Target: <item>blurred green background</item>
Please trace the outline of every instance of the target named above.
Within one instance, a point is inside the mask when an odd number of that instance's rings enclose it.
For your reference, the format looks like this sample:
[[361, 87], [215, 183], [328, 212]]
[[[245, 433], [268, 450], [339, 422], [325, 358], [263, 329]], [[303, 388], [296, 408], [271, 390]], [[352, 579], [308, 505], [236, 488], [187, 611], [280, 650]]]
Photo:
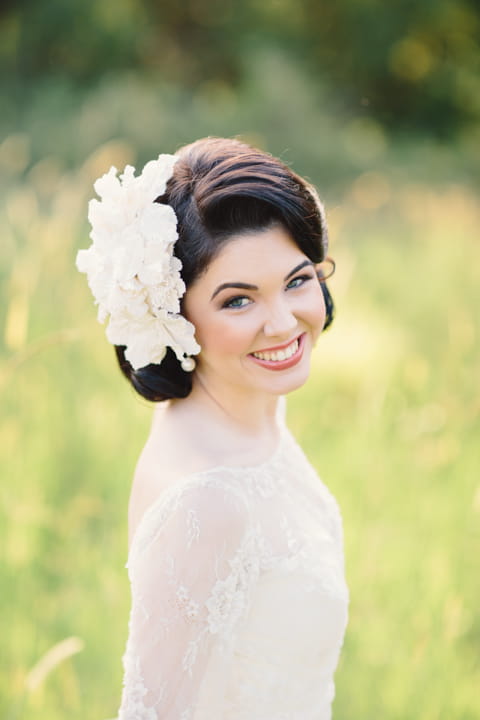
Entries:
[[351, 617], [337, 678], [336, 720], [472, 720], [480, 716], [480, 638], [479, 307], [480, 269], [478, 185], [480, 173], [480, 15], [475, 0], [425, 0], [421, 3], [368, 0], [174, 0], [46, 0], [2, 3], [0, 10], [0, 212], [2, 227], [0, 246], [0, 452], [3, 482], [0, 487], [0, 717], [6, 720], [104, 720], [115, 716], [120, 697], [121, 667], [130, 600], [126, 571], [126, 512], [131, 474], [148, 429], [151, 408], [131, 391], [118, 372], [83, 277], [73, 269], [77, 249], [89, 246], [86, 212], [93, 180], [111, 166], [137, 165], [204, 135], [239, 136], [277, 155], [316, 184], [326, 203], [337, 272], [330, 284], [339, 310], [333, 327], [317, 345], [311, 382], [289, 399], [289, 423], [343, 509]]

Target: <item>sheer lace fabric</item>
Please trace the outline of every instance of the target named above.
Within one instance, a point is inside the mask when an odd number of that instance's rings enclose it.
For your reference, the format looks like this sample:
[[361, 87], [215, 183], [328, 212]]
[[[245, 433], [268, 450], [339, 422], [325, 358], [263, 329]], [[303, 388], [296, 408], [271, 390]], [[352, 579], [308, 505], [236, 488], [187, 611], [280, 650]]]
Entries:
[[132, 605], [124, 664], [124, 686], [118, 720], [328, 720], [334, 693], [333, 678], [347, 622], [348, 593], [344, 573], [341, 517], [335, 500], [317, 476], [286, 428], [282, 428], [280, 445], [267, 463], [251, 468], [220, 467], [188, 476], [162, 494], [144, 515], [134, 537], [127, 565], [132, 589]]

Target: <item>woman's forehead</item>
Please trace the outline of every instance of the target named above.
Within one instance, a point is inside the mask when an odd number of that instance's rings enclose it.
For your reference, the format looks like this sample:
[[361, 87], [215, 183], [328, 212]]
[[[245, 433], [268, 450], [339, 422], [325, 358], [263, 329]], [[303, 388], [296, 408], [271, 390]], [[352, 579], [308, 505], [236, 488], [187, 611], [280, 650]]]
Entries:
[[302, 250], [297, 246], [290, 233], [281, 226], [277, 226], [260, 231], [245, 233], [232, 237], [222, 248], [209, 265], [202, 278], [209, 281], [225, 280], [225, 276], [229, 275], [228, 279], [252, 281], [252, 276], [259, 276], [279, 272], [283, 276], [302, 259], [306, 257]]

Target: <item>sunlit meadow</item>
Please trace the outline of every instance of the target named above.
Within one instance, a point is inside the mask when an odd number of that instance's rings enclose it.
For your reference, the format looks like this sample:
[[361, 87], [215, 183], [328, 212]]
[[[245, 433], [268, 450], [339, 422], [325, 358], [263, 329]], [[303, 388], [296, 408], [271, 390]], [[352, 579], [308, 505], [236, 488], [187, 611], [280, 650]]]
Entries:
[[[306, 153], [296, 163], [293, 143], [288, 158], [299, 171], [309, 174], [327, 194], [332, 253], [338, 265], [330, 286], [337, 302], [337, 319], [315, 349], [311, 382], [288, 401], [291, 426], [341, 505], [344, 519], [347, 572], [351, 593], [350, 622], [337, 678], [336, 720], [473, 720], [479, 716], [480, 581], [479, 364], [480, 213], [473, 190], [464, 180], [436, 181], [434, 165], [409, 179], [399, 151], [396, 165], [380, 159], [385, 142], [376, 124], [357, 124], [345, 128], [344, 139], [353, 169], [347, 180], [335, 178], [335, 191], [328, 187], [325, 167], [317, 174]], [[2, 460], [0, 574], [1, 596], [0, 716], [6, 720], [104, 720], [115, 717], [121, 689], [121, 660], [127, 629], [129, 590], [126, 574], [126, 512], [131, 474], [148, 427], [151, 407], [133, 394], [119, 373], [95, 313], [85, 279], [73, 269], [76, 250], [89, 244], [85, 210], [93, 180], [113, 164], [138, 163], [148, 158], [137, 153], [138, 130], [121, 122], [107, 141], [101, 109], [119, 117], [106, 99], [102, 105], [84, 103], [71, 133], [71, 163], [54, 152], [51, 136], [40, 144], [38, 124], [7, 137], [0, 146], [0, 166], [7, 181], [2, 187], [0, 266], [1, 289], [0, 456]], [[277, 127], [276, 145], [266, 132], [251, 138], [278, 153], [282, 129]], [[152, 109], [144, 98], [150, 140], [142, 145], [144, 154], [153, 146]], [[198, 135], [208, 132], [201, 98], [197, 100]], [[351, 151], [367, 153], [364, 165], [356, 170]], [[59, 122], [53, 129], [61, 146], [66, 147]], [[167, 135], [168, 118], [161, 117], [162, 137]], [[372, 157], [377, 160], [374, 171], [365, 166]], [[227, 110], [233, 98], [221, 97]], [[229, 131], [217, 123], [215, 133]]]

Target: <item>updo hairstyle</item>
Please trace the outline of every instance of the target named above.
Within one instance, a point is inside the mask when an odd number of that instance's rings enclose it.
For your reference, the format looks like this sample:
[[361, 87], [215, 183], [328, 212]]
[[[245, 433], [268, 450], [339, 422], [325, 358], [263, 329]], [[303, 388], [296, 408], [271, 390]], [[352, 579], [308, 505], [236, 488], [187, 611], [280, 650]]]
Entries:
[[[323, 261], [326, 255], [328, 240], [324, 211], [314, 188], [280, 161], [266, 153], [234, 139], [205, 138], [183, 147], [176, 153], [179, 157], [164, 194], [155, 201], [171, 205], [177, 216], [178, 239], [175, 244], [174, 253], [182, 262], [181, 274], [187, 289], [208, 267], [216, 255], [233, 235], [262, 231], [279, 222], [291, 235], [300, 250], [314, 263]], [[192, 373], [183, 371], [173, 351], [169, 347], [162, 362], [134, 370], [125, 357], [125, 346], [116, 346], [115, 350], [122, 371], [139, 394], [148, 400], [157, 401], [188, 396], [192, 386]], [[325, 282], [320, 282], [326, 306], [326, 318], [324, 329], [332, 323], [334, 307], [332, 299]]]

